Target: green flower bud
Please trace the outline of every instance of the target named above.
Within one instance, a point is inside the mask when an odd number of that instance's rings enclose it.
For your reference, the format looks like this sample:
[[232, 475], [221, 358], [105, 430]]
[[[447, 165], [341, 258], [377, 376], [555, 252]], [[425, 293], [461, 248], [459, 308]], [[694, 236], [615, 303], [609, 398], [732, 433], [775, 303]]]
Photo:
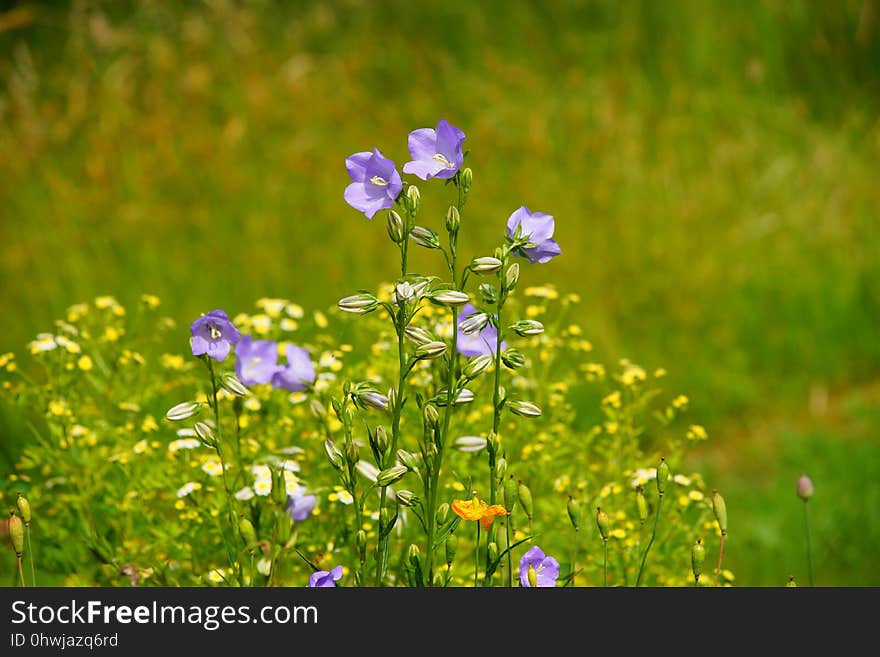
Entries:
[[508, 403], [508, 407], [510, 411], [519, 416], [530, 418], [536, 418], [542, 415], [541, 409], [534, 403], [522, 400], [519, 400]]
[[273, 468], [272, 473], [272, 486], [271, 495], [273, 502], [280, 506], [285, 506], [287, 501], [286, 482], [283, 469], [279, 468]]
[[448, 503], [444, 502], [437, 506], [435, 514], [435, 520], [438, 526], [438, 527], [444, 525], [447, 521], [449, 514], [450, 507]]
[[408, 560], [411, 565], [415, 566], [419, 566], [420, 555], [420, 551], [419, 547], [415, 544], [411, 544], [408, 549]]
[[332, 465], [337, 469], [342, 469], [345, 465], [345, 459], [342, 453], [331, 439], [327, 438], [324, 442], [324, 449]]
[[429, 403], [424, 406], [423, 412], [426, 424], [430, 427], [435, 428], [439, 426], [440, 420], [440, 415], [437, 407]]
[[448, 208], [445, 219], [445, 224], [447, 231], [451, 234], [456, 234], [459, 230], [461, 221], [459, 209], [453, 205]]
[[450, 534], [447, 538], [445, 544], [445, 555], [446, 563], [450, 566], [453, 562], [457, 551], [458, 543], [458, 537], [454, 534]]
[[404, 331], [405, 336], [411, 341], [417, 345], [420, 345], [436, 341], [436, 337], [425, 329], [419, 327], [409, 326]]
[[418, 245], [428, 249], [439, 249], [441, 248], [439, 236], [436, 232], [429, 228], [422, 226], [414, 226], [410, 232], [409, 237]]
[[419, 345], [415, 351], [415, 357], [419, 359], [435, 359], [444, 355], [448, 348], [444, 342], [434, 341]]
[[498, 545], [494, 540], [488, 544], [487, 551], [487, 559], [488, 563], [492, 564], [498, 560], [499, 553], [499, 549]]
[[463, 191], [466, 195], [469, 192], [472, 185], [473, 180], [473, 176], [471, 168], [467, 167], [461, 170], [461, 183]]
[[727, 534], [727, 514], [725, 502], [723, 498], [717, 490], [713, 490], [712, 497], [712, 505], [714, 514], [720, 530], [721, 530], [722, 534]]
[[636, 501], [638, 516], [642, 525], [648, 517], [648, 510], [647, 503], [642, 486], [638, 486], [636, 489]]
[[230, 372], [224, 372], [220, 377], [219, 381], [222, 388], [231, 394], [237, 397], [249, 396], [250, 392], [238, 378], [236, 375]]
[[292, 519], [285, 509], [279, 509], [276, 514], [276, 519], [278, 535], [277, 536], [278, 544], [282, 546], [286, 545], [292, 535], [293, 525], [293, 521]]
[[701, 538], [698, 538], [695, 543], [692, 549], [692, 570], [696, 582], [698, 582], [701, 575], [706, 554]]
[[469, 359], [462, 370], [462, 375], [469, 380], [473, 380], [485, 372], [493, 363], [493, 357], [487, 354], [483, 354]]
[[567, 512], [574, 530], [579, 531], [580, 505], [573, 497], [569, 495], [567, 505]]
[[512, 512], [517, 501], [518, 491], [518, 486], [512, 475], [503, 483], [503, 491], [504, 505], [508, 512]]
[[517, 369], [525, 365], [525, 357], [523, 353], [517, 349], [513, 348], [509, 348], [502, 352], [501, 359], [505, 366], [511, 369]]
[[406, 238], [406, 233], [404, 221], [398, 213], [394, 210], [389, 212], [386, 225], [389, 236], [394, 243], [399, 244], [403, 242]]
[[353, 466], [359, 461], [359, 446], [354, 441], [350, 441], [345, 444], [344, 448], [345, 452], [345, 458], [348, 463]]
[[417, 455], [402, 449], [398, 449], [397, 454], [397, 459], [411, 470], [417, 471], [419, 467], [419, 461]]
[[356, 533], [356, 545], [358, 550], [359, 558], [362, 565], [366, 560], [367, 536], [365, 530], [361, 529]]
[[380, 529], [384, 532], [390, 531], [396, 523], [397, 515], [392, 516], [391, 512], [387, 506], [386, 506], [381, 509], [379, 518], [380, 524]]
[[429, 295], [429, 300], [438, 305], [449, 307], [455, 307], [463, 305], [469, 302], [470, 298], [466, 293], [455, 290], [446, 289], [433, 292]]
[[661, 458], [660, 464], [658, 465], [656, 473], [656, 482], [659, 494], [662, 496], [664, 494], [670, 473], [668, 465], [664, 458]]
[[169, 409], [164, 416], [169, 420], [174, 421], [179, 421], [187, 419], [194, 416], [199, 413], [202, 406], [200, 402], [189, 401], [178, 404]]
[[419, 498], [411, 491], [407, 490], [396, 491], [397, 502], [402, 506], [410, 508], [415, 506], [419, 502]]
[[470, 271], [476, 274], [492, 274], [500, 270], [503, 265], [502, 261], [497, 258], [490, 256], [474, 258], [469, 265]]
[[253, 554], [258, 541], [255, 529], [251, 521], [245, 516], [240, 517], [238, 526], [241, 537], [244, 542], [245, 546], [249, 553]]
[[406, 190], [406, 194], [412, 214], [415, 215], [419, 213], [421, 206], [420, 192], [418, 187], [414, 185], [409, 185]]
[[17, 501], [17, 507], [20, 515], [26, 527], [29, 526], [32, 516], [30, 504], [26, 498], [19, 493], [18, 492]]
[[319, 399], [315, 398], [311, 398], [309, 402], [309, 408], [312, 415], [314, 417], [317, 419], [322, 419], [326, 417], [327, 411], [323, 403]]
[[504, 288], [508, 291], [512, 291], [516, 286], [518, 282], [520, 273], [520, 267], [518, 263], [513, 263], [508, 268], [504, 276], [503, 282]]
[[498, 298], [498, 291], [496, 287], [489, 283], [483, 283], [478, 286], [478, 288], [482, 301], [487, 305], [496, 305]]
[[19, 558], [22, 556], [24, 549], [24, 526], [20, 517], [11, 510], [9, 519], [7, 523], [7, 530], [12, 543], [13, 548]]
[[344, 297], [336, 303], [340, 310], [355, 314], [365, 314], [373, 311], [378, 307], [379, 303], [378, 299], [372, 294], [366, 292]]
[[491, 452], [496, 453], [500, 450], [500, 439], [495, 432], [490, 432], [487, 438], [487, 444]]
[[531, 520], [533, 513], [532, 496], [528, 487], [524, 484], [521, 481], [518, 486], [518, 499], [522, 508], [530, 520]]
[[383, 457], [386, 454], [390, 446], [390, 442], [387, 431], [383, 425], [378, 425], [375, 430], [375, 436], [374, 438], [377, 450]]
[[212, 429], [208, 424], [199, 421], [194, 424], [194, 429], [198, 437], [203, 444], [209, 447], [216, 447], [217, 443]]
[[479, 312], [470, 316], [459, 324], [459, 330], [466, 335], [470, 335], [478, 333], [486, 327], [489, 321], [489, 317], [487, 313]]
[[378, 486], [382, 487], [391, 485], [402, 478], [408, 471], [407, 467], [403, 465], [395, 465], [379, 472], [376, 482]]
[[610, 528], [610, 519], [606, 512], [602, 511], [601, 507], [597, 507], [596, 522], [603, 541], [607, 541]]
[[502, 457], [497, 460], [496, 464], [495, 469], [496, 478], [499, 480], [503, 479], [507, 466], [507, 462], [505, 458]]
[[509, 327], [521, 337], [529, 337], [538, 335], [544, 332], [544, 327], [542, 323], [535, 320], [520, 320]]

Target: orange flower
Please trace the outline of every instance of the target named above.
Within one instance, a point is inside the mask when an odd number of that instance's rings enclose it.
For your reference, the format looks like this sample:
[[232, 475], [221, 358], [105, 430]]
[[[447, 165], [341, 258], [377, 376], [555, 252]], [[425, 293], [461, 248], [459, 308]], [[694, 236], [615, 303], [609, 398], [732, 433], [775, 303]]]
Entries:
[[484, 530], [488, 530], [496, 516], [506, 515], [508, 511], [502, 506], [497, 504], [489, 505], [484, 501], [478, 499], [475, 494], [471, 500], [453, 500], [451, 507], [453, 511], [463, 519], [473, 521], [480, 521]]

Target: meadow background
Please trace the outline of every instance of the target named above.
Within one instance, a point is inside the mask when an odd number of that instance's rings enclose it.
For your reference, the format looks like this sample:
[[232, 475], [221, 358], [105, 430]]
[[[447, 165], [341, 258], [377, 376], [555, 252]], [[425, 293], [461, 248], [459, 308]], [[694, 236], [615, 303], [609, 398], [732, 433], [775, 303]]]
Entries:
[[[876, 553], [880, 537], [880, 7], [877, 0], [704, 2], [694, 1], [456, 2], [185, 1], [72, 1], [0, 3], [0, 352], [15, 351], [26, 365], [25, 344], [73, 304], [108, 294], [133, 307], [145, 291], [162, 298], [162, 312], [180, 320], [162, 348], [184, 354], [191, 320], [207, 310], [250, 311], [258, 297], [288, 297], [309, 310], [326, 309], [347, 293], [394, 277], [396, 262], [382, 221], [369, 221], [344, 203], [345, 155], [376, 146], [401, 165], [408, 131], [446, 119], [465, 130], [475, 178], [462, 238], [488, 251], [517, 201], [554, 215], [563, 256], [531, 274], [583, 297], [576, 316], [600, 361], [624, 358], [668, 370], [669, 389], [685, 393], [711, 438], [697, 449], [693, 464], [727, 499], [731, 529], [725, 559], [740, 585], [782, 585], [790, 574], [807, 581], [797, 477], [807, 471], [817, 487], [811, 502], [817, 584], [879, 585]], [[26, 435], [8, 409], [0, 409], [0, 478], [9, 475]], [[435, 257], [414, 253], [414, 268], [436, 269]], [[445, 209], [426, 200], [425, 212], [440, 217]]]

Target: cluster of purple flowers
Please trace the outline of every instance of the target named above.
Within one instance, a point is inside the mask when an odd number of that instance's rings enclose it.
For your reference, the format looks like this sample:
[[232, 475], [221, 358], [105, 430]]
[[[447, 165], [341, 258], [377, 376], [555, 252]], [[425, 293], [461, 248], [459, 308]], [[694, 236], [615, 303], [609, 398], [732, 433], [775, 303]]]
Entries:
[[224, 310], [218, 309], [201, 316], [191, 324], [191, 346], [193, 355], [207, 355], [219, 362], [225, 360], [234, 345], [237, 358], [236, 373], [240, 381], [247, 386], [271, 383], [274, 387], [281, 388], [294, 392], [306, 390], [315, 380], [315, 369], [307, 349], [290, 344], [285, 347], [286, 364], [278, 364], [278, 343], [270, 340], [255, 340], [250, 336], [241, 334], [231, 321]]

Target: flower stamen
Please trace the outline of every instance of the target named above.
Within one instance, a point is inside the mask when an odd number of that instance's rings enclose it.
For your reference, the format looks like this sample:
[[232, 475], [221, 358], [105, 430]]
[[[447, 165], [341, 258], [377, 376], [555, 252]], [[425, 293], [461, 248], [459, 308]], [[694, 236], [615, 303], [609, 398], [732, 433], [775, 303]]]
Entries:
[[383, 178], [377, 175], [375, 175], [370, 178], [371, 183], [377, 186], [383, 187], [388, 186], [389, 182]]
[[442, 164], [445, 168], [450, 169], [455, 169], [456, 165], [450, 161], [442, 154], [437, 153], [432, 156], [434, 160]]

